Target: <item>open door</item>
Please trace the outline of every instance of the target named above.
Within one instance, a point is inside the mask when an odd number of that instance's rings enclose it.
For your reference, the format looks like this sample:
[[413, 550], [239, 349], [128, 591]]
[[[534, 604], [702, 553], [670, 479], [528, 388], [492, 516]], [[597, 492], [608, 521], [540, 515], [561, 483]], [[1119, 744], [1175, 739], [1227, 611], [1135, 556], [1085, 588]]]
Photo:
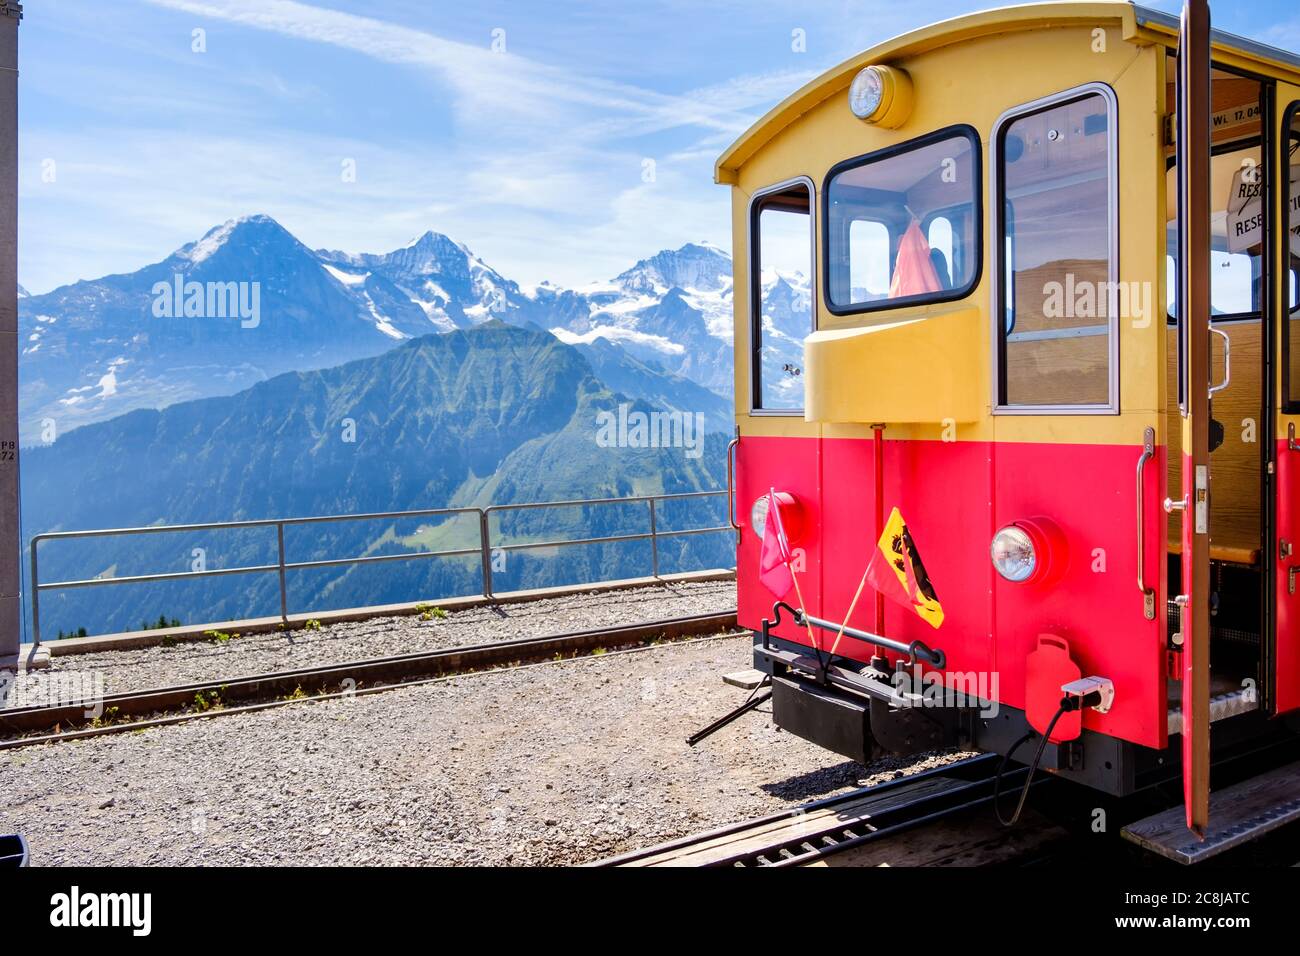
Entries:
[[1276, 631], [1271, 673], [1265, 677], [1271, 683], [1273, 711], [1282, 713], [1300, 708], [1300, 586], [1300, 426], [1300, 86], [1278, 82], [1276, 99], [1279, 128], [1275, 141], [1279, 144], [1275, 199], [1281, 214], [1278, 247], [1280, 253], [1278, 322], [1276, 338], [1277, 366], [1280, 370], [1275, 405], [1275, 459], [1277, 463], [1275, 487], [1274, 596]]
[[1210, 508], [1210, 338], [1211, 30], [1208, 0], [1187, 0], [1182, 15], [1178, 59], [1177, 132], [1179, 213], [1178, 316], [1185, 389], [1181, 423], [1183, 456], [1181, 499], [1165, 503], [1170, 510], [1182, 512], [1182, 593], [1176, 599], [1182, 607], [1182, 756], [1186, 825], [1203, 839], [1209, 810], [1210, 592], [1209, 518]]

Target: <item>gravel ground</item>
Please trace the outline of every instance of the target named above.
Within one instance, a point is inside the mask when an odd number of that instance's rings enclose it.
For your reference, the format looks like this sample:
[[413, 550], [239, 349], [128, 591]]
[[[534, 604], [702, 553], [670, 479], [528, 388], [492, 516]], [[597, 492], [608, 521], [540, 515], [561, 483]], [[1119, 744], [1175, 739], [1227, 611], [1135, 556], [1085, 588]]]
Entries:
[[460, 677], [357, 698], [307, 703], [68, 743], [0, 752], [0, 832], [25, 832], [36, 865], [567, 864], [591, 860], [773, 811], [950, 760], [942, 756], [883, 761], [864, 769], [774, 728], [764, 707], [691, 750], [683, 738], [743, 700], [745, 692], [721, 683], [720, 674], [751, 665], [748, 638], [721, 637]]
[[102, 678], [104, 694], [195, 683], [216, 678], [237, 677], [450, 647], [735, 610], [735, 581], [678, 584], [581, 594], [523, 603], [479, 607], [449, 613], [446, 618], [423, 621], [419, 615], [377, 618], [366, 621], [329, 625], [319, 629], [244, 635], [223, 643], [208, 640], [136, 649], [52, 657], [50, 670], [20, 675], [13, 684], [14, 692], [0, 698], [0, 707], [49, 703], [52, 673], [75, 672]]

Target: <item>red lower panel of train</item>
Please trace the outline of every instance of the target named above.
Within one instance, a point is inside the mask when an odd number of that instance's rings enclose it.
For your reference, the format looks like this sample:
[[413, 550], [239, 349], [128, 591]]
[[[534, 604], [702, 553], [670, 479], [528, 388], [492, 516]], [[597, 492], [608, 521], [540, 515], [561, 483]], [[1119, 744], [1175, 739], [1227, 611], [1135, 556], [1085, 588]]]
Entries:
[[[1166, 634], [1164, 552], [1165, 516], [1159, 505], [1166, 457], [1161, 447], [1144, 471], [1144, 581], [1156, 591], [1154, 619], [1148, 620], [1138, 585], [1136, 469], [1142, 446], [884, 440], [884, 511], [898, 506], [909, 527], [946, 616], [937, 631], [906, 607], [886, 602], [885, 634], [901, 641], [919, 639], [946, 652], [948, 675], [968, 687], [984, 687], [997, 702], [1023, 710], [1026, 697], [1025, 661], [1043, 634], [1065, 640], [1083, 673], [1111, 678], [1116, 688], [1116, 700], [1108, 714], [1086, 713], [1084, 727], [1147, 746], [1163, 748], [1167, 742]], [[737, 558], [740, 624], [758, 631], [776, 599], [758, 580], [760, 536], [750, 527], [749, 512], [754, 500], [771, 488], [793, 494], [801, 511], [803, 535], [793, 542], [800, 586], [809, 613], [838, 622], [844, 618], [876, 543], [875, 461], [872, 440], [745, 437], [737, 450], [737, 513], [743, 528]], [[1037, 519], [1059, 528], [1061, 574], [1053, 581], [1014, 584], [997, 575], [988, 552], [996, 530], [1010, 523]], [[874, 631], [875, 596], [868, 585], [849, 624]], [[872, 656], [872, 647], [845, 637], [839, 651], [864, 662]], [[785, 623], [777, 635], [808, 645], [808, 634]]]

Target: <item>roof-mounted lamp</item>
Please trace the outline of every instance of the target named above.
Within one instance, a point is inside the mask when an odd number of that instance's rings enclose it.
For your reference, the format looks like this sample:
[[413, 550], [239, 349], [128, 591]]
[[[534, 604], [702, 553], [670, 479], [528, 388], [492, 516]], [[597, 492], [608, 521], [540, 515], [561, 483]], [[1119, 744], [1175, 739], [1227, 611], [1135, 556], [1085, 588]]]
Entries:
[[870, 65], [861, 70], [852, 81], [849, 90], [849, 105], [852, 112], [857, 118], [874, 125], [892, 129], [901, 126], [912, 113], [914, 94], [912, 81], [908, 73], [900, 68], [881, 65]]

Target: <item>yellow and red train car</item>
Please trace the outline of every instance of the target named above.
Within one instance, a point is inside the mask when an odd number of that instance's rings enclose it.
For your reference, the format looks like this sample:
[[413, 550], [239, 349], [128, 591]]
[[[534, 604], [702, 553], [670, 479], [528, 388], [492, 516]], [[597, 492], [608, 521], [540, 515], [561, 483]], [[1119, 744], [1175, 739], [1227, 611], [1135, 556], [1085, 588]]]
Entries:
[[[879, 44], [813, 80], [762, 118], [718, 159], [715, 178], [733, 192], [736, 438], [730, 451], [740, 621], [756, 633], [755, 664], [772, 675], [776, 723], [850, 757], [962, 743], [1005, 753], [1024, 735], [1041, 735], [1070, 684], [1080, 706], [1051, 731], [1042, 758], [1047, 769], [1119, 795], [1184, 770], [1190, 826], [1203, 828], [1212, 731], [1214, 750], [1291, 731], [1300, 700], [1300, 553], [1300, 447], [1294, 439], [1300, 399], [1300, 56], [1208, 30], [1203, 69], [1180, 51], [1179, 21], [1124, 2], [1014, 6], [952, 19]], [[907, 607], [858, 590], [892, 509], [904, 518], [944, 614], [939, 627]], [[783, 612], [759, 577], [760, 550], [773, 491], [787, 533], [798, 590]], [[948, 689], [945, 706], [904, 707], [925, 686]], [[1209, 366], [1201, 386], [1184, 371], [1194, 358]]]

